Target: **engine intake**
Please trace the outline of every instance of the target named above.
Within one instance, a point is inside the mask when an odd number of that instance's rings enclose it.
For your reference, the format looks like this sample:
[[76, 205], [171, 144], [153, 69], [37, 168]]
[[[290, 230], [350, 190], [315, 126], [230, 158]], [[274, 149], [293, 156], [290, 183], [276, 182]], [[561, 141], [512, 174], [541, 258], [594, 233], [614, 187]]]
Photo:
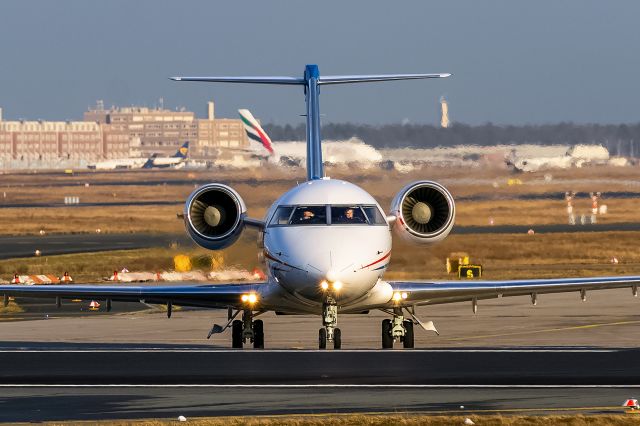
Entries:
[[436, 182], [426, 181], [418, 181], [410, 184], [403, 188], [392, 201], [391, 212], [397, 218], [393, 228], [395, 233], [407, 241], [420, 244], [428, 244], [440, 241], [446, 237], [452, 229], [455, 219], [455, 205], [452, 194], [444, 187]]
[[207, 249], [216, 250], [225, 248], [233, 244], [239, 237], [244, 227], [244, 218], [246, 214], [246, 206], [239, 194], [231, 188], [223, 184], [214, 183], [203, 186], [195, 190], [189, 197], [185, 205], [184, 214], [185, 226], [190, 237], [200, 246]]

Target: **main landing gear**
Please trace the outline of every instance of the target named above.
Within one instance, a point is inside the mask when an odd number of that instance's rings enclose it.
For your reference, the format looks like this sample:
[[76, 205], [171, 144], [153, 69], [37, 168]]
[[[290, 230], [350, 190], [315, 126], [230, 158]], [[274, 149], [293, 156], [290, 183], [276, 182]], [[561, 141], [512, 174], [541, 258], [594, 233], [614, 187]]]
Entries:
[[331, 298], [327, 298], [327, 301], [323, 305], [322, 309], [323, 309], [322, 317], [323, 321], [323, 328], [319, 329], [319, 349], [327, 349], [327, 342], [332, 342], [334, 349], [341, 349], [341, 330], [335, 326], [337, 326], [338, 309], [335, 300]]
[[403, 315], [402, 308], [396, 306], [393, 310], [393, 319], [386, 319], [382, 321], [382, 349], [392, 349], [395, 341], [400, 340], [403, 344], [403, 348], [414, 348], [414, 324], [412, 320], [406, 320]]
[[[242, 349], [245, 343], [252, 343], [254, 348], [259, 349], [264, 349], [264, 329], [262, 320], [254, 320], [254, 313], [251, 309], [239, 310], [233, 313], [233, 307], [228, 307], [228, 323], [224, 326], [214, 324], [207, 337], [208, 340], [214, 334], [219, 334], [224, 332], [227, 328], [231, 327], [232, 331], [232, 348], [237, 349]], [[235, 319], [240, 313], [242, 311], [242, 320]]]
[[249, 310], [243, 310], [242, 320], [233, 320], [231, 328], [232, 328], [232, 348], [242, 349], [245, 343], [253, 343], [253, 347], [257, 349], [264, 349], [264, 335], [263, 320], [253, 320], [253, 311]]

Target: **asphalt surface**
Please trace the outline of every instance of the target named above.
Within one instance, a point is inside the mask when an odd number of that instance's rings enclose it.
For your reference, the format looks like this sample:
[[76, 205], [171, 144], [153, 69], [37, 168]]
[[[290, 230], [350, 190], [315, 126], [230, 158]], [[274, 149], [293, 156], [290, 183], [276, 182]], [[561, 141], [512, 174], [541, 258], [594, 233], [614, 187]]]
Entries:
[[188, 237], [184, 235], [158, 234], [63, 234], [61, 235], [27, 236], [6, 236], [0, 237], [0, 259], [27, 257], [33, 257], [36, 250], [40, 250], [43, 256], [50, 255], [134, 249], [168, 246], [174, 242], [184, 243], [188, 241]]
[[381, 314], [339, 316], [344, 351], [315, 351], [320, 317], [264, 315], [266, 350], [230, 350], [229, 332], [206, 339], [206, 335], [213, 322], [224, 323], [226, 310], [175, 311], [171, 319], [156, 311], [108, 315], [88, 313], [83, 318], [59, 316], [52, 302], [49, 319], [25, 321], [18, 315], [0, 315], [0, 421], [84, 420], [235, 415], [356, 412], [417, 412], [461, 414], [495, 412], [506, 414], [563, 413], [619, 413], [624, 399], [640, 395], [640, 370], [635, 367], [639, 356], [640, 324], [639, 301], [627, 290], [591, 292], [586, 303], [580, 302], [579, 293], [542, 296], [534, 308], [527, 296], [484, 301], [475, 316], [467, 303], [418, 308], [417, 315], [424, 320], [433, 320], [441, 334], [416, 332], [416, 350], [406, 351], [397, 347], [392, 351], [378, 351]]
[[201, 384], [230, 385], [345, 385], [632, 385], [640, 383], [640, 369], [628, 367], [636, 364], [640, 353], [639, 349], [563, 348], [512, 348], [440, 349], [395, 351], [367, 350], [320, 351], [316, 350], [277, 350], [251, 351], [199, 349], [179, 347], [143, 348], [133, 345], [124, 345], [101, 348], [69, 347], [63, 345], [56, 349], [17, 349], [3, 348], [0, 352], [0, 382], [8, 384], [90, 385], [95, 383], [114, 385], [150, 384], [155, 385]]
[[628, 398], [637, 394], [639, 388], [554, 388], [422, 387], [294, 387], [159, 387], [146, 385], [142, 387], [102, 387], [98, 383], [85, 387], [0, 387], [0, 422], [21, 422], [157, 418], [176, 419], [181, 415], [187, 418], [211, 416], [240, 416], [335, 413], [402, 413], [406, 412], [464, 416], [468, 415], [497, 413], [505, 415], [514, 414], [623, 414], [620, 405]]
[[[34, 256], [35, 250], [40, 250], [43, 255], [50, 255], [91, 252], [147, 248], [167, 246], [174, 242], [184, 244], [190, 241], [186, 234], [66, 234], [35, 236], [0, 236], [0, 259], [27, 257]], [[633, 223], [595, 224], [591, 225], [535, 225], [465, 226], [455, 226], [452, 231], [453, 234], [482, 234], [527, 233], [529, 229], [533, 229], [537, 233], [607, 232], [616, 231], [640, 231], [640, 223]]]

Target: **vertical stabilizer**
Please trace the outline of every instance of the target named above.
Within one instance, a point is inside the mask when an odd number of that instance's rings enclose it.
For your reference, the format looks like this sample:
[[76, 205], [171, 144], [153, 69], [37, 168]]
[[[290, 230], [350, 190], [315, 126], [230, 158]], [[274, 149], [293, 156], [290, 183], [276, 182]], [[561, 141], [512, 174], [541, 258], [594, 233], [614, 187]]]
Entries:
[[253, 116], [249, 110], [245, 109], [239, 109], [238, 112], [240, 116], [243, 123], [244, 128], [249, 138], [250, 139], [259, 143], [268, 151], [270, 155], [274, 155], [274, 152], [272, 142], [268, 135], [262, 128], [258, 122]]
[[303, 85], [306, 99], [307, 155], [307, 176], [308, 180], [320, 179], [324, 176], [320, 132], [319, 89], [321, 85], [331, 85], [370, 82], [441, 78], [449, 77], [450, 73], [422, 74], [395, 74], [373, 75], [339, 75], [320, 77], [318, 65], [306, 65], [303, 78], [276, 76], [239, 77], [229, 76], [193, 77], [170, 77], [175, 81], [208, 82], [239, 83], [279, 85]]
[[179, 158], [186, 159], [188, 155], [189, 147], [189, 141], [186, 141], [176, 152], [173, 156], [175, 158]]

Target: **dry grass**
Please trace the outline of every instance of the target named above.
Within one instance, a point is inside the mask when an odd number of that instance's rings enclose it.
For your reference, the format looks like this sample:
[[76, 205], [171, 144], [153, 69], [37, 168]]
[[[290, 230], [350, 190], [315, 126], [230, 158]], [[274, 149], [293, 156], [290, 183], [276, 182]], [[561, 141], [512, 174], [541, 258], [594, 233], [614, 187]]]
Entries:
[[8, 305], [9, 306], [0, 305], [0, 314], [13, 314], [25, 312], [23, 311], [25, 310], [14, 301], [10, 301]]
[[[328, 424], [340, 426], [354, 426], [358, 425], [373, 426], [399, 425], [406, 426], [439, 426], [462, 425], [467, 417], [478, 425], [525, 426], [552, 425], [578, 426], [601, 425], [623, 426], [640, 424], [640, 416], [628, 415], [588, 415], [520, 416], [482, 415], [456, 416], [407, 415], [364, 414], [332, 415], [300, 415], [244, 417], [197, 418], [189, 419], [187, 424], [198, 426], [277, 426], [281, 425], [302, 426], [323, 426]], [[90, 424], [106, 424], [118, 426], [160, 426], [178, 424], [185, 424], [174, 420], [142, 420], [116, 421], [110, 420], [101, 422], [90, 422]], [[43, 425], [51, 426], [74, 425], [86, 425], [88, 422], [47, 422]]]
[[[464, 251], [469, 253], [472, 262], [484, 265], [484, 278], [491, 279], [567, 277], [640, 274], [640, 252], [638, 248], [640, 232], [604, 232], [598, 233], [546, 234], [527, 235], [513, 234], [496, 235], [490, 234], [452, 235], [440, 244], [428, 247], [416, 247], [395, 240], [389, 269], [385, 279], [454, 279], [454, 275], [447, 275], [445, 268], [445, 259], [452, 252]], [[15, 272], [34, 274], [50, 273], [61, 274], [67, 270], [77, 281], [95, 281], [125, 267], [132, 271], [156, 271], [172, 269], [175, 254], [185, 253], [191, 256], [200, 268], [208, 268], [211, 252], [190, 247], [160, 248], [51, 256], [0, 260], [0, 277], [8, 278]], [[259, 259], [255, 232], [247, 231], [236, 244], [223, 251], [226, 266], [251, 270], [257, 266], [264, 266]], [[620, 263], [614, 265], [609, 261], [615, 256]]]
[[[191, 247], [166, 247], [132, 250], [122, 250], [24, 258], [0, 260], [0, 277], [8, 279], [15, 273], [26, 274], [52, 274], [60, 276], [66, 271], [72, 276], [75, 282], [95, 282], [110, 276], [114, 270], [120, 270], [126, 267], [129, 271], [145, 271], [152, 272], [173, 270], [173, 258], [178, 254], [186, 254], [190, 256], [195, 268], [205, 270], [210, 270], [212, 251]], [[255, 244], [255, 236], [245, 235], [239, 242], [223, 252], [225, 266], [252, 270], [257, 266], [261, 266]]]
[[[6, 194], [6, 198], [0, 198], [0, 203], [61, 203], [65, 195], [78, 196], [82, 202], [96, 202], [169, 201], [177, 204], [166, 206], [136, 206], [0, 209], [0, 234], [36, 234], [42, 229], [54, 233], [93, 232], [99, 227], [103, 232], [180, 232], [183, 226], [174, 217], [182, 208], [182, 203], [198, 182], [216, 181], [230, 184], [244, 197], [251, 216], [262, 217], [267, 208], [284, 192], [305, 178], [303, 171], [267, 167], [248, 171], [172, 171], [152, 172], [136, 171], [103, 173], [87, 172], [69, 176], [59, 173], [43, 175], [39, 174], [3, 175], [0, 191]], [[428, 168], [407, 174], [374, 169], [358, 171], [356, 175], [349, 169], [337, 167], [327, 169], [330, 176], [350, 180], [370, 192], [387, 209], [394, 195], [402, 186], [415, 180], [427, 178], [441, 181], [458, 197], [480, 194], [489, 197], [506, 197], [525, 194], [553, 193], [561, 194], [568, 190], [587, 192], [595, 190], [606, 191], [640, 191], [636, 168], [598, 168], [554, 172], [555, 179], [550, 183], [545, 182], [542, 173], [518, 175], [524, 184], [519, 186], [507, 186], [505, 182], [514, 175], [503, 169], [482, 169]], [[492, 201], [463, 201], [458, 203], [458, 225], [487, 225], [491, 216], [497, 224], [521, 224], [526, 225], [566, 223], [565, 203], [561, 200], [507, 201], [497, 199]], [[640, 217], [636, 209], [639, 199], [617, 199], [606, 201], [611, 212], [601, 220], [608, 223], [637, 221]], [[589, 199], [576, 200], [576, 214], [586, 213], [590, 207]], [[122, 185], [133, 182], [138, 185]]]

